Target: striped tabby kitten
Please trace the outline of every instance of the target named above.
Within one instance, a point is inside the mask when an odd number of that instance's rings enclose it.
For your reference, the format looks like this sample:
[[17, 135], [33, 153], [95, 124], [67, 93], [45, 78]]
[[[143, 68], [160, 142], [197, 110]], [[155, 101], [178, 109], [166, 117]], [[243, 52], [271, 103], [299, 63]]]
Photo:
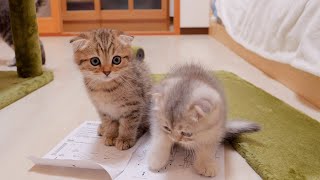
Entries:
[[116, 146], [117, 149], [122, 150], [130, 149], [136, 142], [137, 138], [143, 134], [148, 127], [148, 111], [151, 97], [149, 93], [151, 89], [151, 82], [148, 69], [144, 62], [134, 58], [131, 43], [134, 37], [126, 35], [121, 31], [109, 29], [99, 29], [89, 32], [83, 33], [71, 40], [73, 46], [75, 62], [78, 66], [83, 76], [87, 91], [100, 116], [102, 123], [99, 128], [99, 134], [105, 137], [105, 144], [109, 146]]
[[148, 164], [150, 169], [154, 170], [158, 170], [164, 167], [168, 162], [171, 150], [174, 144], [178, 144], [185, 148], [194, 152], [195, 156], [193, 166], [197, 173], [206, 176], [215, 176], [216, 172], [215, 153], [220, 143], [226, 138], [231, 138], [239, 133], [259, 131], [260, 127], [257, 124], [238, 121], [226, 123], [227, 113], [225, 97], [222, 88], [213, 76], [198, 65], [185, 65], [175, 69], [169, 74], [167, 78], [154, 88], [153, 98], [151, 112], [151, 147], [148, 157]]
[[[9, 10], [9, 0], [0, 0], [0, 37], [13, 49], [14, 47], [13, 40], [10, 23]], [[40, 40], [41, 56], [42, 60], [42, 64], [45, 64], [46, 59], [45, 58], [45, 53], [43, 45], [41, 41]], [[39, 8], [45, 4], [45, 0], [35, 0], [36, 11], [38, 11]], [[15, 61], [13, 65], [12, 63], [12, 66], [15, 66]]]

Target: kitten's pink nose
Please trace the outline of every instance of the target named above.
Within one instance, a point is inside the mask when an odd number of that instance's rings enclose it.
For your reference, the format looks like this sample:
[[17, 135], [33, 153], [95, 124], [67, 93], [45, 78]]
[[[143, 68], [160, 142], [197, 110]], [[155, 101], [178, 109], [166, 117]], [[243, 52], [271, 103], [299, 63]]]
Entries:
[[182, 136], [178, 134], [179, 135], [175, 134], [173, 136], [174, 141], [178, 142], [181, 141], [182, 137]]
[[107, 76], [112, 72], [110, 71], [103, 71], [103, 73]]

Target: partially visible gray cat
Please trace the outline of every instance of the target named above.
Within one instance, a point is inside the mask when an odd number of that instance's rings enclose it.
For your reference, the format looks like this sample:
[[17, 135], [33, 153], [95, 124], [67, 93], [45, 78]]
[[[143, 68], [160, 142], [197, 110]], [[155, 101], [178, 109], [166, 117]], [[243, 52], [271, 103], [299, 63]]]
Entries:
[[153, 98], [150, 120], [151, 126], [151, 147], [148, 157], [148, 164], [150, 169], [154, 170], [158, 170], [164, 167], [168, 162], [171, 150], [174, 144], [178, 144], [187, 149], [195, 152], [195, 159], [193, 166], [197, 173], [206, 176], [215, 176], [216, 172], [215, 153], [219, 144], [223, 141], [241, 133], [248, 132], [252, 132], [260, 130], [260, 126], [258, 124], [242, 121], [236, 121], [226, 122], [227, 116], [227, 110], [224, 92], [222, 88], [212, 74], [206, 71], [202, 67], [192, 64], [178, 67], [171, 72], [166, 79], [161, 82], [158, 86], [154, 87]]
[[[0, 0], [0, 36], [13, 50], [14, 48], [13, 39], [11, 30], [9, 12], [9, 5], [8, 1], [10, 0]], [[40, 40], [41, 56], [42, 60], [42, 64], [45, 64], [46, 59], [45, 58], [45, 53], [43, 45], [41, 41]], [[45, 0], [35, 0], [36, 11], [37, 9], [37, 12], [39, 8], [45, 4]], [[15, 65], [15, 61], [13, 65], [14, 67]]]

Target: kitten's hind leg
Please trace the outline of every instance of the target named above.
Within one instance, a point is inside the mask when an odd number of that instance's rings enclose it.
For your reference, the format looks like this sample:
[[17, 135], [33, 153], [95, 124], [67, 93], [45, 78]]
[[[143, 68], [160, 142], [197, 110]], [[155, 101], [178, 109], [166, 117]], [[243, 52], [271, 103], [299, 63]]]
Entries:
[[9, 65], [9, 67], [13, 67], [16, 66], [16, 58], [14, 56], [13, 61], [13, 63]]
[[211, 177], [216, 176], [217, 169], [216, 164], [215, 154], [217, 150], [217, 145], [209, 144], [211, 145], [200, 145], [195, 149], [195, 159], [194, 164], [193, 166], [197, 173], [204, 176]]
[[122, 115], [119, 121], [119, 134], [117, 140], [116, 138], [116, 143], [115, 145], [117, 149], [121, 150], [125, 150], [130, 148], [135, 145], [137, 139], [137, 135], [138, 129], [141, 119], [141, 117], [140, 110], [131, 110]]
[[[12, 32], [10, 31], [8, 31], [3, 38], [3, 39], [7, 44], [9, 46], [14, 50], [14, 46], [13, 41]], [[17, 66], [16, 65], [16, 59], [14, 56], [12, 64], [9, 65], [9, 67]]]
[[158, 171], [168, 164], [168, 162], [170, 157], [172, 146], [173, 148], [173, 141], [169, 139], [169, 137], [165, 134], [161, 132], [157, 133], [159, 134], [154, 134], [151, 139], [151, 145], [150, 150], [148, 154], [148, 165], [151, 170]]
[[42, 64], [43, 66], [46, 62], [46, 57], [44, 48], [43, 44], [41, 40], [39, 40], [40, 45], [41, 55]]
[[[44, 65], [46, 61], [46, 58], [44, 48], [42, 41], [39, 41], [40, 44], [41, 56], [42, 65]], [[7, 44], [14, 50], [14, 46], [12, 41], [8, 40]], [[16, 66], [16, 57], [13, 58], [13, 63], [8, 66], [12, 67]]]

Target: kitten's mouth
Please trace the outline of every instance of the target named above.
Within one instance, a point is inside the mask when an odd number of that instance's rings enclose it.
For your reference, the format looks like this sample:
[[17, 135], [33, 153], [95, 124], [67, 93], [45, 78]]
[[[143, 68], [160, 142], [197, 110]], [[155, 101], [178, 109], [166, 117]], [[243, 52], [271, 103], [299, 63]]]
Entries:
[[107, 81], [108, 82], [113, 80], [118, 77], [114, 74], [110, 74], [110, 72], [107, 76], [106, 73], [104, 77], [103, 76], [103, 81]]
[[109, 76], [105, 76], [103, 79], [105, 80], [102, 80], [108, 82], [112, 80], [112, 79], [114, 79]]
[[189, 142], [191, 141], [187, 141], [180, 139], [182, 138], [178, 139], [174, 138], [171, 137], [171, 140], [176, 143], [181, 144], [187, 144]]

